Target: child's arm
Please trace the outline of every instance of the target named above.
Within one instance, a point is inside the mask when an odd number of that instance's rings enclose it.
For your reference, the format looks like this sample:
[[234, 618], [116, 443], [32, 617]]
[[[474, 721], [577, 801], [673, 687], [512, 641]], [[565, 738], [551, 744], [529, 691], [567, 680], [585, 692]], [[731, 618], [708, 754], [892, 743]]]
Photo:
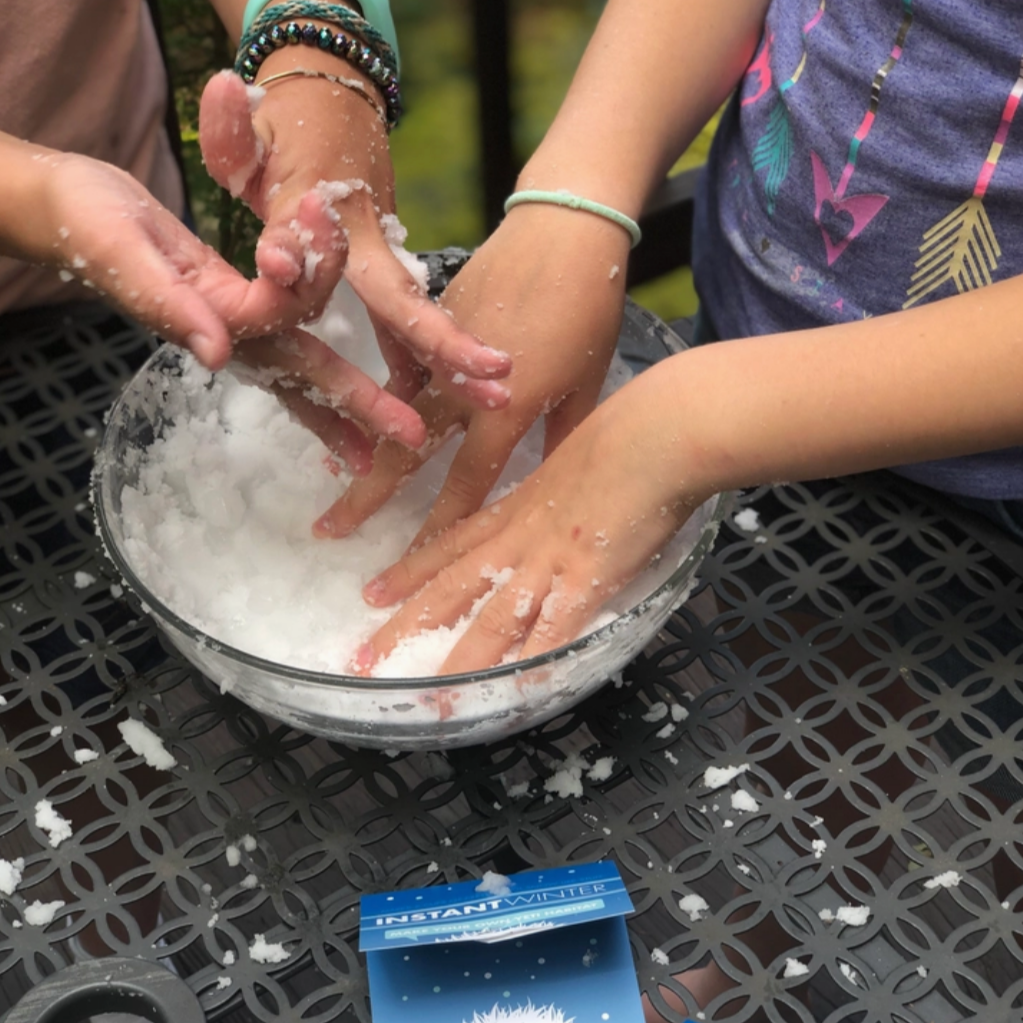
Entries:
[[[307, 310], [302, 294], [263, 278], [250, 282], [205, 245], [135, 179], [115, 167], [81, 155], [57, 152], [0, 134], [0, 253], [31, 263], [48, 266], [84, 282], [158, 334], [190, 349], [209, 368], [220, 368], [232, 354], [232, 343], [243, 334], [265, 335], [279, 325], [296, 323]], [[419, 445], [425, 433], [420, 417], [395, 397], [389, 395], [311, 335], [293, 330], [282, 340], [275, 334], [237, 341], [236, 352], [246, 362], [276, 369], [336, 397], [350, 415], [374, 432], [398, 437], [402, 443]], [[348, 429], [319, 419], [311, 424], [342, 457], [352, 457], [358, 471], [368, 469], [367, 444]], [[333, 226], [312, 199], [298, 213], [312, 226], [320, 225], [319, 242], [327, 252]]]
[[[711, 345], [676, 356], [648, 370], [597, 409], [511, 497], [463, 522], [403, 560], [366, 586], [366, 600], [379, 607], [412, 597], [361, 653], [356, 668], [365, 672], [403, 636], [455, 620], [491, 586], [480, 570], [514, 568], [514, 575], [452, 652], [442, 670], [454, 673], [495, 663], [521, 638], [524, 658], [571, 640], [606, 598], [637, 573], [698, 504], [717, 491], [778, 481], [825, 477], [1023, 443], [1023, 276], [1008, 281], [911, 310], [844, 325]], [[519, 617], [524, 593], [533, 594], [531, 614]]]
[[[0, 252], [33, 264], [48, 266], [87, 283], [161, 335], [191, 349], [208, 367], [219, 367], [228, 360], [233, 336], [264, 333], [276, 326], [297, 323], [307, 310], [304, 297], [294, 289], [287, 289], [266, 280], [248, 281], [201, 241], [129, 174], [111, 165], [77, 154], [59, 152], [0, 133]], [[304, 215], [330, 262], [337, 263], [340, 257], [331, 241], [334, 228], [314, 203]]]
[[[538, 416], [546, 415], [546, 450], [551, 452], [592, 409], [619, 331], [630, 239], [621, 227], [588, 213], [546, 205], [515, 206], [501, 226], [450, 285], [442, 301], [463, 327], [511, 355], [515, 366], [507, 382], [514, 396], [505, 410], [479, 412], [435, 382], [413, 402], [436, 437], [444, 437], [453, 425], [465, 428], [467, 435], [420, 538], [447, 526], [478, 508], [496, 481], [513, 446]], [[650, 192], [734, 87], [758, 44], [767, 0], [648, 0], [610, 0], [554, 123], [519, 178], [519, 189], [567, 190], [638, 217]], [[385, 443], [378, 448], [373, 472], [355, 485], [315, 526], [318, 536], [345, 536], [379, 508], [426, 455]]]

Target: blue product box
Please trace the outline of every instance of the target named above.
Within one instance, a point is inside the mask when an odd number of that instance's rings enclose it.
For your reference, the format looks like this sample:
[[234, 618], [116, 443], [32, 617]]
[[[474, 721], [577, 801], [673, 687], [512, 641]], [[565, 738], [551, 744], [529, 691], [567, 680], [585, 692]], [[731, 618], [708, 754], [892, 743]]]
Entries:
[[364, 896], [361, 900], [360, 949], [367, 954], [373, 1023], [409, 1023], [410, 1010], [418, 1023], [614, 1023], [643, 1023], [642, 1007], [624, 917], [634, 909], [616, 866], [608, 861], [504, 876], [487, 873], [484, 880]]

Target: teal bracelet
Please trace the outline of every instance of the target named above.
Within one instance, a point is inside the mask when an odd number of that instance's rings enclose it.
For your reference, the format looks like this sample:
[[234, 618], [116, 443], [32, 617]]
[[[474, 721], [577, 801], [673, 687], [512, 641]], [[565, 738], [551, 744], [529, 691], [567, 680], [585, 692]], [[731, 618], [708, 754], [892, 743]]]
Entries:
[[566, 190], [549, 191], [535, 190], [525, 190], [513, 194], [505, 201], [504, 210], [506, 214], [516, 206], [526, 203], [545, 203], [585, 211], [607, 219], [625, 229], [630, 237], [633, 249], [641, 242], [642, 234], [638, 224], [630, 217], [606, 205], [580, 197]]
[[[360, 0], [365, 20], [380, 33], [394, 52], [396, 63], [400, 66], [398, 50], [397, 36], [388, 0]], [[243, 16], [241, 35], [242, 39], [248, 34], [253, 22], [263, 9], [274, 0], [247, 0]]]

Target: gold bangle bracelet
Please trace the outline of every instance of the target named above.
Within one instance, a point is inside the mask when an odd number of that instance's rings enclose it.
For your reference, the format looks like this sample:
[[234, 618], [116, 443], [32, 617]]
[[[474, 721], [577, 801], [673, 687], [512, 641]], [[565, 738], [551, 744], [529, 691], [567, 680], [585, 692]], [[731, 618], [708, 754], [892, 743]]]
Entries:
[[323, 71], [301, 68], [296, 68], [270, 75], [263, 79], [252, 83], [254, 87], [263, 88], [273, 83], [292, 78], [300, 77], [322, 79], [349, 89], [364, 99], [374, 110], [382, 124], [387, 125], [386, 112], [382, 107], [373, 97], [365, 85], [357, 79], [343, 78]]

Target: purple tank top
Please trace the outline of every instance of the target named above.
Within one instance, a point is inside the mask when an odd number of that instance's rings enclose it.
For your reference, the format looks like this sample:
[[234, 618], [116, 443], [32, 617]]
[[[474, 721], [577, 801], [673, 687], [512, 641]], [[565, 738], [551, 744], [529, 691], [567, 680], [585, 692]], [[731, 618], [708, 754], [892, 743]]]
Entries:
[[[718, 130], [697, 205], [694, 271], [702, 303], [722, 339], [852, 321], [933, 301], [1023, 273], [1023, 0], [773, 0], [761, 44]], [[905, 474], [944, 491], [988, 498], [1023, 498], [1023, 447], [991, 455], [943, 460], [905, 468]], [[983, 337], [970, 337], [963, 344], [983, 345]]]

